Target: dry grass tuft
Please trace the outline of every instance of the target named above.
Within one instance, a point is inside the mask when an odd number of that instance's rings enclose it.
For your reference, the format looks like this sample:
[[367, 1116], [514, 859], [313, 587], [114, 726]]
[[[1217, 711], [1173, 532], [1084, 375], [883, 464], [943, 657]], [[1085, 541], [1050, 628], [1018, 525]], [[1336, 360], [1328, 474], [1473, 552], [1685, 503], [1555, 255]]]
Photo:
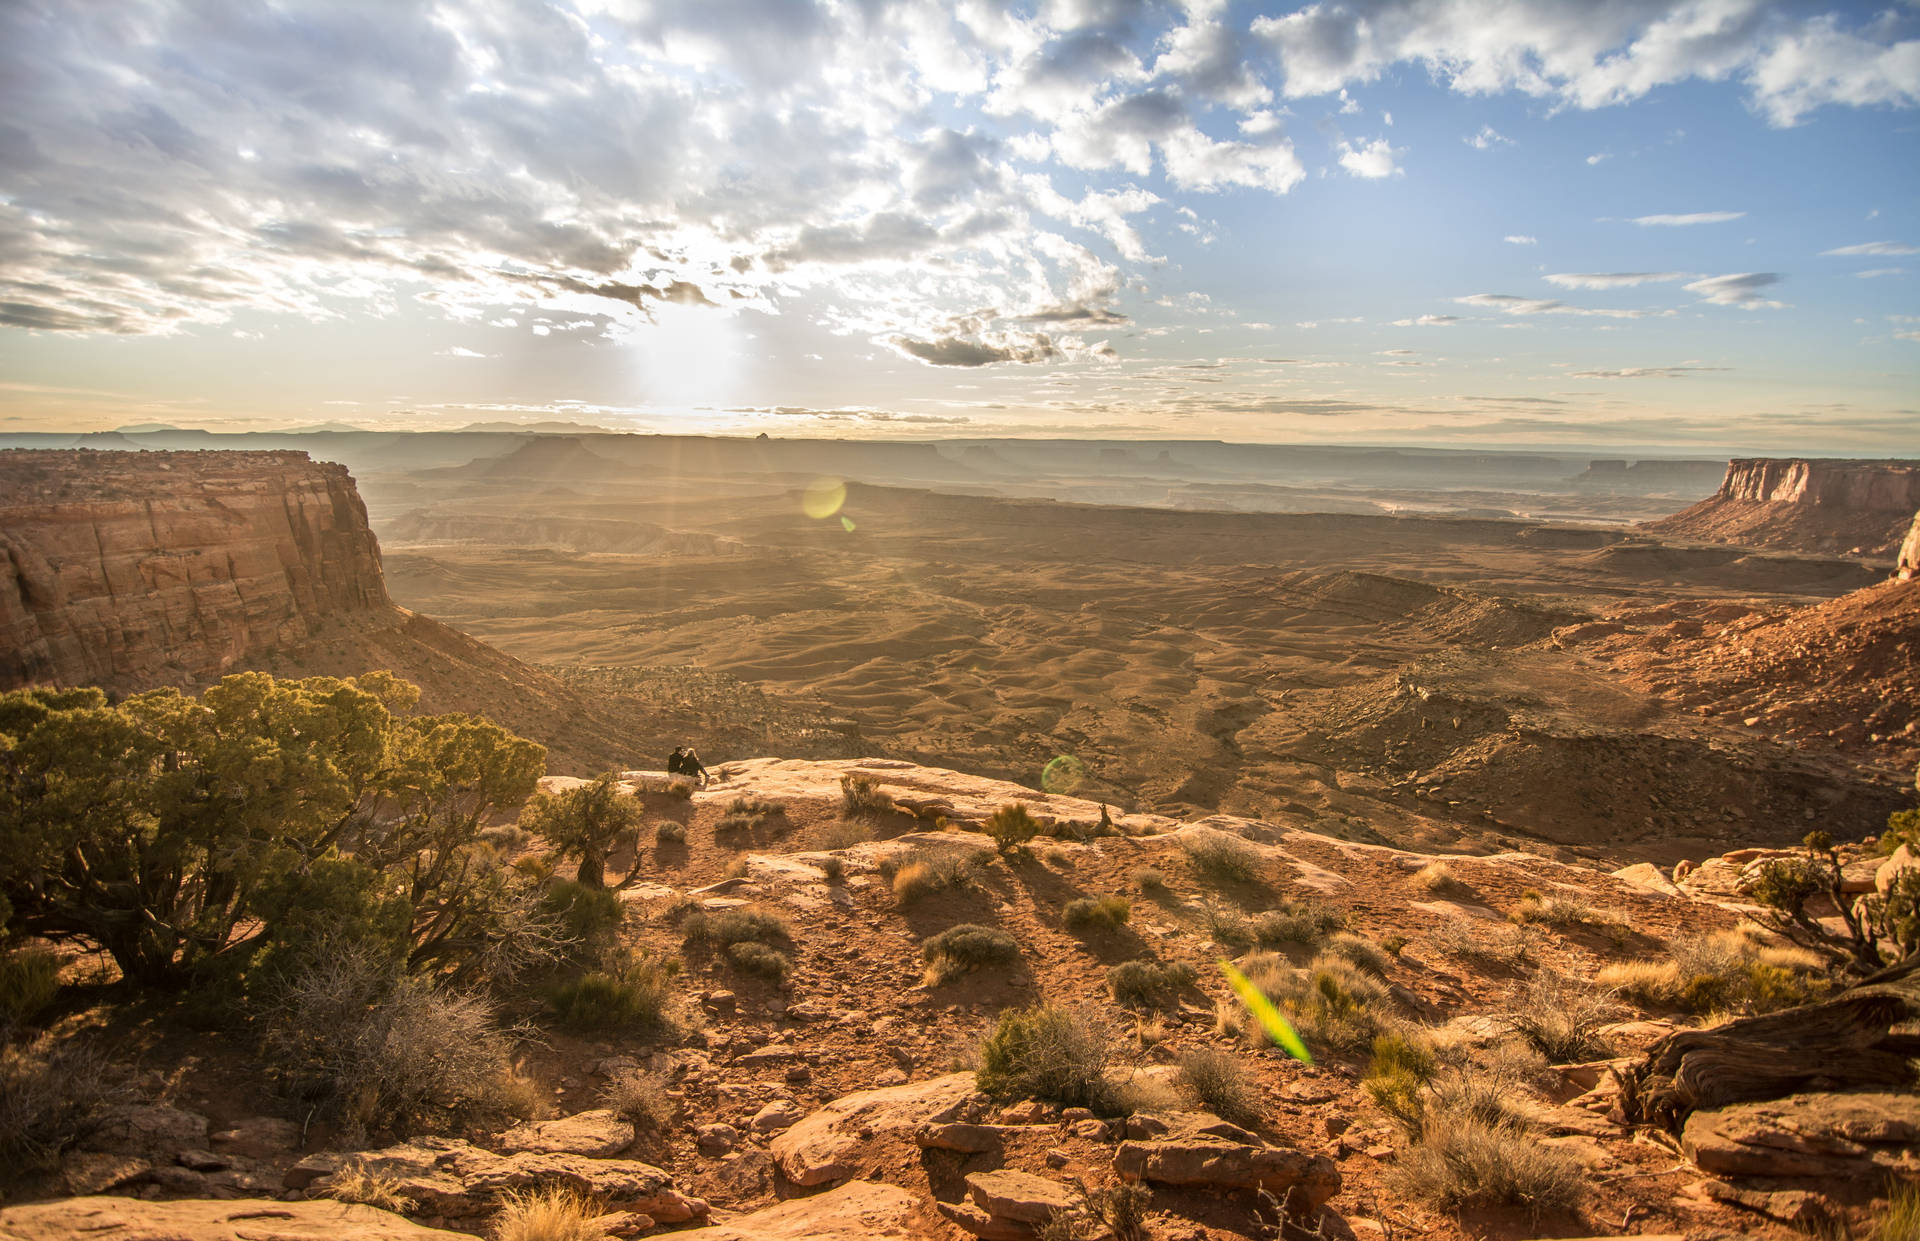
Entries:
[[1897, 1181], [1889, 1185], [1887, 1207], [1876, 1218], [1871, 1241], [1920, 1241], [1920, 1183], [1909, 1181]]
[[1115, 1101], [1103, 1074], [1111, 1045], [1107, 1032], [1081, 1013], [1059, 1006], [1042, 1004], [1030, 1008], [1004, 1011], [980, 1044], [977, 1075], [980, 1089], [997, 1098], [1034, 1099], [1108, 1112]]
[[119, 1074], [113, 1063], [90, 1043], [44, 1037], [34, 1042], [0, 1046], [0, 1169], [22, 1170], [53, 1165], [62, 1151], [97, 1129], [102, 1110], [120, 1096]]
[[[1303, 970], [1295, 968], [1282, 956], [1262, 952], [1239, 963], [1243, 974], [1286, 1015], [1304, 1040], [1322, 1049], [1352, 1050], [1367, 1046], [1393, 1021], [1386, 1011], [1387, 989], [1383, 982], [1341, 958], [1323, 954], [1314, 958]], [[1216, 1006], [1219, 1028], [1262, 1045], [1269, 1037], [1238, 999], [1226, 999]]]
[[1420, 1140], [1404, 1153], [1388, 1177], [1388, 1184], [1400, 1192], [1422, 1200], [1443, 1211], [1502, 1206], [1524, 1207], [1536, 1216], [1549, 1211], [1573, 1210], [1585, 1199], [1587, 1174], [1581, 1165], [1561, 1149], [1540, 1143], [1536, 1135], [1518, 1124], [1487, 1121], [1470, 1113], [1449, 1114], [1429, 1108]]
[[925, 980], [929, 985], [939, 985], [984, 966], [1012, 963], [1021, 957], [1018, 941], [1004, 930], [972, 924], [957, 924], [926, 940], [922, 946], [922, 958], [926, 965]]
[[598, 1222], [601, 1212], [596, 1204], [571, 1189], [549, 1187], [520, 1192], [510, 1191], [503, 1197], [501, 1211], [493, 1227], [494, 1241], [601, 1241], [609, 1235]]
[[893, 893], [897, 904], [905, 906], [941, 891], [965, 891], [973, 887], [978, 878], [980, 859], [969, 852], [955, 849], [916, 849], [902, 856], [889, 857], [881, 866], [882, 875], [890, 873]]
[[1113, 931], [1126, 924], [1130, 917], [1131, 905], [1126, 898], [1116, 895], [1094, 898], [1078, 898], [1068, 903], [1063, 910], [1063, 924], [1071, 933], [1088, 934]]
[[1450, 866], [1445, 861], [1434, 861], [1428, 863], [1412, 875], [1416, 884], [1430, 895], [1456, 897], [1472, 894], [1472, 889], [1458, 878]]
[[599, 1095], [602, 1104], [633, 1125], [641, 1134], [662, 1132], [673, 1122], [675, 1106], [667, 1092], [669, 1083], [659, 1075], [638, 1070], [627, 1070], [611, 1078]]
[[1171, 1008], [1177, 1005], [1180, 992], [1194, 983], [1196, 975], [1192, 967], [1179, 962], [1163, 964], [1144, 959], [1120, 962], [1108, 970], [1107, 985], [1115, 1001], [1120, 1004], [1162, 1008]]
[[1182, 1056], [1178, 1063], [1178, 1082], [1206, 1109], [1228, 1121], [1247, 1128], [1258, 1124], [1263, 1114], [1259, 1094], [1251, 1076], [1235, 1055], [1212, 1048], [1198, 1048]]
[[1518, 1004], [1503, 1015], [1509, 1025], [1553, 1064], [1575, 1063], [1609, 1055], [1612, 1049], [1598, 1035], [1599, 1028], [1626, 1015], [1608, 992], [1598, 992], [1563, 976], [1542, 971], [1532, 979]]
[[1215, 883], [1244, 883], [1252, 881], [1258, 873], [1260, 858], [1258, 852], [1241, 839], [1223, 832], [1208, 831], [1188, 836], [1183, 842], [1183, 850], [1190, 865], [1198, 876]]
[[1817, 954], [1773, 940], [1755, 927], [1744, 927], [1676, 941], [1666, 957], [1619, 963], [1603, 967], [1595, 982], [1646, 1008], [1680, 1009], [1698, 1014], [1729, 1013], [1764, 1013], [1808, 1003], [1820, 997], [1829, 987], [1826, 964]]
[[414, 1200], [403, 1191], [401, 1180], [391, 1174], [372, 1170], [363, 1162], [357, 1160], [345, 1165], [328, 1179], [325, 1186], [325, 1195], [337, 1201], [364, 1205], [402, 1215], [414, 1207]]
[[897, 809], [891, 796], [883, 791], [877, 781], [870, 777], [849, 774], [841, 778], [843, 814], [849, 820], [881, 818]]

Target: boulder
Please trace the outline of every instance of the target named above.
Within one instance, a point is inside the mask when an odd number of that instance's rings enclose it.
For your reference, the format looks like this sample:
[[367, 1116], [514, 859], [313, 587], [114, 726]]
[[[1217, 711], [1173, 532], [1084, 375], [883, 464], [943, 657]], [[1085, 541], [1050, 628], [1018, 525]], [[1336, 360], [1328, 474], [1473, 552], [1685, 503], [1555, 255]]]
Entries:
[[1643, 862], [1613, 871], [1613, 876], [1645, 891], [1676, 897], [1682, 895], [1677, 885], [1653, 863]]
[[1920, 1174], [1920, 1096], [1909, 1093], [1858, 1092], [1827, 1094], [1799, 1094], [1780, 1099], [1694, 1112], [1687, 1120], [1681, 1137], [1683, 1150], [1702, 1170], [1721, 1176], [1786, 1177], [1881, 1177], [1891, 1169]]
[[755, 1132], [764, 1134], [780, 1131], [791, 1127], [804, 1117], [804, 1112], [791, 1099], [777, 1099], [763, 1106], [749, 1121], [750, 1128]]
[[959, 1120], [971, 1107], [977, 1084], [973, 1073], [960, 1072], [915, 1083], [854, 1093], [837, 1099], [793, 1125], [772, 1142], [771, 1151], [783, 1174], [797, 1185], [811, 1187], [850, 1177], [860, 1171], [860, 1161], [869, 1141], [890, 1136], [909, 1137], [923, 1125]]
[[1058, 1213], [1072, 1212], [1076, 1205], [1073, 1195], [1061, 1183], [1033, 1174], [1009, 1170], [970, 1173], [966, 1178], [969, 1196], [978, 1207], [996, 1219], [1031, 1225], [1045, 1224]]
[[1000, 1149], [1006, 1137], [1022, 1132], [1026, 1126], [996, 1125], [954, 1122], [921, 1126], [913, 1135], [914, 1143], [925, 1149], [941, 1149], [970, 1154], [984, 1153]]
[[809, 1197], [794, 1199], [711, 1226], [672, 1234], [674, 1241], [908, 1241], [928, 1235], [920, 1200], [906, 1190], [881, 1182], [856, 1181]]
[[9, 1241], [314, 1241], [456, 1241], [473, 1235], [420, 1226], [398, 1215], [367, 1206], [324, 1200], [289, 1202], [256, 1199], [148, 1201], [114, 1197], [83, 1197], [0, 1209], [0, 1236]]
[[636, 1135], [633, 1126], [612, 1111], [603, 1109], [585, 1112], [554, 1120], [521, 1124], [498, 1136], [498, 1143], [504, 1150], [578, 1155], [596, 1158], [606, 1158], [618, 1155], [632, 1145]]
[[1879, 866], [1874, 877], [1874, 888], [1882, 897], [1889, 892], [1896, 877], [1904, 871], [1920, 869], [1920, 858], [1915, 855], [1908, 845], [1902, 844], [1886, 859]]
[[90, 1149], [170, 1161], [178, 1151], [208, 1149], [211, 1124], [204, 1115], [170, 1106], [149, 1104], [128, 1104], [108, 1108], [102, 1113], [99, 1124], [84, 1144]]
[[1122, 1142], [1114, 1154], [1113, 1167], [1121, 1179], [1171, 1185], [1234, 1189], [1262, 1189], [1284, 1199], [1290, 1191], [1298, 1189], [1309, 1209], [1317, 1209], [1338, 1192], [1342, 1182], [1338, 1167], [1327, 1157], [1289, 1148], [1251, 1145], [1214, 1138], [1197, 1136]]

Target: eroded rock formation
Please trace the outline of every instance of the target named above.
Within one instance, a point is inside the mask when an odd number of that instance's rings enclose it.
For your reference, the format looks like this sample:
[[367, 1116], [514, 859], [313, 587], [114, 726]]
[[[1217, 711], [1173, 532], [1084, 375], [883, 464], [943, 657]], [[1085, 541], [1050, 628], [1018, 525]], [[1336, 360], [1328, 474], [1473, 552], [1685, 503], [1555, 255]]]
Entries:
[[1647, 527], [1661, 534], [1763, 547], [1880, 557], [1894, 554], [1920, 507], [1920, 461], [1756, 458], [1731, 460], [1719, 491], [1712, 497]]
[[107, 452], [75, 451], [0, 451], [0, 688], [36, 683], [97, 684], [121, 689], [186, 682], [234, 667], [249, 654], [313, 637], [331, 622], [394, 614], [381, 576], [380, 553], [363, 504], [344, 465], [312, 462], [304, 452]]

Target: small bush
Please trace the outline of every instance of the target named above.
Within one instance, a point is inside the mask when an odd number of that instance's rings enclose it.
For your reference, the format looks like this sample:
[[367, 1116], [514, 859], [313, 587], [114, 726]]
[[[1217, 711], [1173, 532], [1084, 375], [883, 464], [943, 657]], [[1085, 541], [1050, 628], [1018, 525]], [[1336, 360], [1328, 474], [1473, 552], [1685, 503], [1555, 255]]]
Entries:
[[0, 955], [0, 1039], [9, 1027], [29, 1022], [52, 1002], [59, 990], [60, 959], [54, 951], [38, 948], [24, 948]]
[[1344, 926], [1344, 916], [1336, 910], [1314, 901], [1288, 901], [1278, 909], [1257, 915], [1251, 920], [1251, 928], [1256, 942], [1263, 947], [1272, 948], [1287, 944], [1316, 945], [1330, 933]]
[[1254, 880], [1259, 868], [1259, 855], [1252, 847], [1238, 838], [1222, 832], [1209, 831], [1187, 837], [1183, 842], [1183, 849], [1190, 865], [1200, 877], [1216, 883], [1245, 883]]
[[1538, 923], [1561, 929], [1580, 926], [1611, 926], [1621, 921], [1618, 916], [1601, 911], [1585, 900], [1577, 897], [1560, 894], [1544, 896], [1531, 891], [1522, 900], [1510, 916], [1513, 921], [1521, 923]]
[[1434, 933], [1434, 945], [1455, 956], [1471, 961], [1519, 970], [1534, 963], [1536, 933], [1524, 925], [1507, 924], [1494, 926], [1485, 939], [1476, 936], [1470, 924], [1476, 920], [1465, 918], [1453, 918]]
[[1144, 894], [1158, 897], [1168, 892], [1166, 880], [1162, 871], [1152, 867], [1144, 867], [1133, 870], [1130, 880], [1135, 889]]
[[607, 970], [594, 971], [556, 988], [549, 999], [559, 1021], [571, 1028], [582, 1030], [659, 1030], [668, 1025], [673, 970], [662, 962], [635, 956]]
[[1884, 1211], [1879, 1214], [1872, 1233], [1872, 1241], [1920, 1241], [1920, 1183], [1909, 1181], [1894, 1181], [1888, 1185], [1888, 1202]]
[[326, 1196], [337, 1201], [358, 1204], [396, 1213], [403, 1213], [413, 1208], [414, 1202], [403, 1190], [401, 1181], [392, 1174], [370, 1170], [364, 1162], [355, 1160], [346, 1164], [325, 1180], [324, 1191]]
[[784, 814], [784, 807], [778, 803], [759, 798], [737, 797], [727, 806], [722, 818], [715, 825], [716, 836], [737, 837], [753, 831], [769, 820]]
[[871, 824], [850, 820], [842, 820], [818, 829], [814, 837], [815, 848], [826, 851], [843, 850], [875, 839]]
[[730, 942], [725, 949], [727, 957], [736, 968], [744, 972], [776, 982], [785, 979], [791, 963], [786, 954], [765, 943], [748, 940]]
[[1758, 1014], [1809, 1003], [1824, 993], [1829, 985], [1824, 961], [1815, 954], [1795, 946], [1775, 944], [1750, 926], [1676, 941], [1665, 959], [1645, 959], [1608, 965], [1597, 974], [1595, 982], [1647, 1008], [1678, 1008], [1700, 1014], [1719, 1012]]
[[1021, 955], [1018, 942], [1004, 930], [972, 924], [959, 924], [931, 937], [922, 944], [921, 956], [927, 966], [926, 981], [931, 985], [939, 985], [970, 971], [989, 965], [1005, 964], [1018, 960]]
[[502, 1197], [500, 1213], [494, 1224], [493, 1235], [496, 1241], [604, 1241], [608, 1234], [598, 1221], [601, 1212], [593, 1202], [568, 1187], [548, 1186], [524, 1191], [509, 1191]]
[[1827, 889], [1828, 877], [1826, 867], [1810, 857], [1790, 857], [1765, 861], [1743, 885], [1747, 893], [1757, 901], [1791, 916], [1799, 915], [1806, 901]]
[[90, 1044], [71, 1039], [58, 1041], [45, 1037], [35, 1042], [0, 1046], [0, 1170], [27, 1170], [54, 1166], [61, 1152], [98, 1128], [101, 1110], [119, 1095], [117, 1072], [110, 1061]]
[[540, 898], [541, 912], [552, 919], [566, 939], [575, 945], [591, 949], [605, 945], [615, 938], [624, 921], [625, 909], [617, 893], [603, 887], [592, 887], [566, 880], [553, 881]]
[[1417, 1132], [1423, 1105], [1421, 1093], [1435, 1073], [1434, 1055], [1423, 1041], [1402, 1031], [1387, 1031], [1373, 1040], [1371, 1061], [1363, 1083], [1373, 1101], [1411, 1131]]
[[1472, 889], [1459, 879], [1447, 863], [1443, 861], [1428, 862], [1412, 876], [1416, 884], [1430, 894], [1440, 896], [1458, 896], [1470, 894]]
[[977, 876], [976, 858], [954, 849], [916, 849], [903, 856], [889, 857], [882, 867], [883, 874], [892, 870], [892, 889], [897, 902], [905, 906], [940, 891], [952, 890], [963, 891], [973, 886]]
[[870, 777], [849, 774], [842, 777], [840, 783], [842, 792], [843, 814], [848, 819], [879, 818], [895, 810], [896, 806], [890, 795], [882, 791], [877, 781]]
[[1487, 1120], [1471, 1113], [1442, 1113], [1430, 1105], [1420, 1139], [1404, 1153], [1388, 1177], [1389, 1186], [1447, 1212], [1479, 1207], [1520, 1206], [1535, 1214], [1576, 1208], [1585, 1197], [1586, 1172], [1579, 1162], [1563, 1150], [1540, 1142], [1527, 1128], [1516, 1123]]
[[792, 941], [791, 927], [784, 918], [769, 911], [749, 908], [734, 908], [714, 913], [701, 909], [689, 914], [681, 922], [681, 932], [686, 942], [723, 950], [736, 943], [749, 942], [772, 943], [778, 941]]
[[676, 775], [668, 777], [641, 777], [634, 782], [636, 794], [671, 796], [683, 800], [690, 800], [696, 788], [695, 780]]
[[1552, 1063], [1561, 1064], [1583, 1061], [1609, 1054], [1611, 1050], [1598, 1034], [1598, 1028], [1625, 1015], [1607, 994], [1594, 992], [1564, 977], [1543, 972], [1534, 976], [1519, 1004], [1504, 1015], [1511, 1027]]
[[1006, 854], [1021, 848], [1043, 832], [1043, 828], [1022, 803], [1007, 803], [999, 806], [983, 824], [983, 830], [994, 842], [999, 852]]
[[668, 1086], [666, 1080], [658, 1075], [638, 1070], [626, 1070], [611, 1078], [601, 1092], [600, 1099], [603, 1105], [631, 1124], [642, 1134], [663, 1132], [674, 1119], [674, 1102], [667, 1094]]
[[814, 863], [821, 872], [825, 880], [830, 883], [838, 883], [844, 876], [845, 867], [843, 859], [836, 855], [828, 854]]
[[1339, 932], [1329, 936], [1322, 950], [1328, 955], [1343, 959], [1365, 972], [1381, 978], [1386, 976], [1388, 969], [1388, 958], [1382, 947], [1360, 936], [1346, 932]]
[[1203, 903], [1202, 910], [1211, 939], [1216, 943], [1236, 954], [1247, 952], [1254, 947], [1256, 941], [1251, 922], [1238, 911], [1209, 900]]
[[1250, 1127], [1258, 1123], [1262, 1114], [1259, 1096], [1252, 1079], [1238, 1059], [1229, 1053], [1212, 1048], [1198, 1048], [1182, 1056], [1178, 1063], [1178, 1082], [1207, 1110], [1235, 1124]]
[[1113, 931], [1126, 924], [1130, 916], [1130, 902], [1122, 896], [1111, 895], [1097, 898], [1079, 898], [1068, 903], [1063, 909], [1063, 924], [1070, 931], [1083, 934]]
[[658, 824], [655, 832], [657, 845], [678, 845], [685, 843], [687, 832], [685, 824], [672, 820], [665, 820]]
[[1115, 1001], [1122, 1004], [1171, 1009], [1177, 1004], [1180, 992], [1195, 982], [1195, 969], [1183, 963], [1160, 964], [1145, 958], [1118, 963], [1107, 971], [1107, 985]]
[[1108, 1228], [1114, 1241], [1149, 1241], [1146, 1220], [1152, 1201], [1152, 1192], [1147, 1185], [1136, 1183], [1119, 1183], [1087, 1192], [1088, 1209]]
[[1395, 933], [1382, 937], [1379, 943], [1380, 948], [1390, 956], [1397, 959], [1409, 942], [1406, 936]]
[[1060, 1006], [1043, 1005], [1003, 1012], [981, 1044], [978, 1083], [981, 1090], [997, 1098], [1036, 1099], [1106, 1112], [1114, 1101], [1103, 1075], [1110, 1048], [1108, 1035], [1082, 1014]]
[[[1319, 1047], [1350, 1050], [1366, 1046], [1384, 1029], [1387, 989], [1380, 980], [1359, 970], [1346, 960], [1326, 955], [1315, 957], [1305, 969], [1295, 969], [1283, 958], [1273, 954], [1261, 954], [1243, 961], [1241, 968], [1246, 977], [1286, 1015], [1304, 1040]], [[1217, 1011], [1221, 1028], [1261, 1044], [1269, 1037], [1236, 998], [1222, 1001]]]

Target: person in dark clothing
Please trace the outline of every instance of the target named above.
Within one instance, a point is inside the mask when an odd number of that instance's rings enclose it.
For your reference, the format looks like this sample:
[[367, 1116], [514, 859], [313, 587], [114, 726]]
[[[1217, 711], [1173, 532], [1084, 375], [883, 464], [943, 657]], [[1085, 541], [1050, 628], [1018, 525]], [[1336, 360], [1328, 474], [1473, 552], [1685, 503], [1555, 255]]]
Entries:
[[710, 774], [701, 762], [696, 752], [690, 747], [676, 747], [667, 762], [667, 770], [669, 774], [686, 776], [694, 778], [703, 786], [710, 780]]

